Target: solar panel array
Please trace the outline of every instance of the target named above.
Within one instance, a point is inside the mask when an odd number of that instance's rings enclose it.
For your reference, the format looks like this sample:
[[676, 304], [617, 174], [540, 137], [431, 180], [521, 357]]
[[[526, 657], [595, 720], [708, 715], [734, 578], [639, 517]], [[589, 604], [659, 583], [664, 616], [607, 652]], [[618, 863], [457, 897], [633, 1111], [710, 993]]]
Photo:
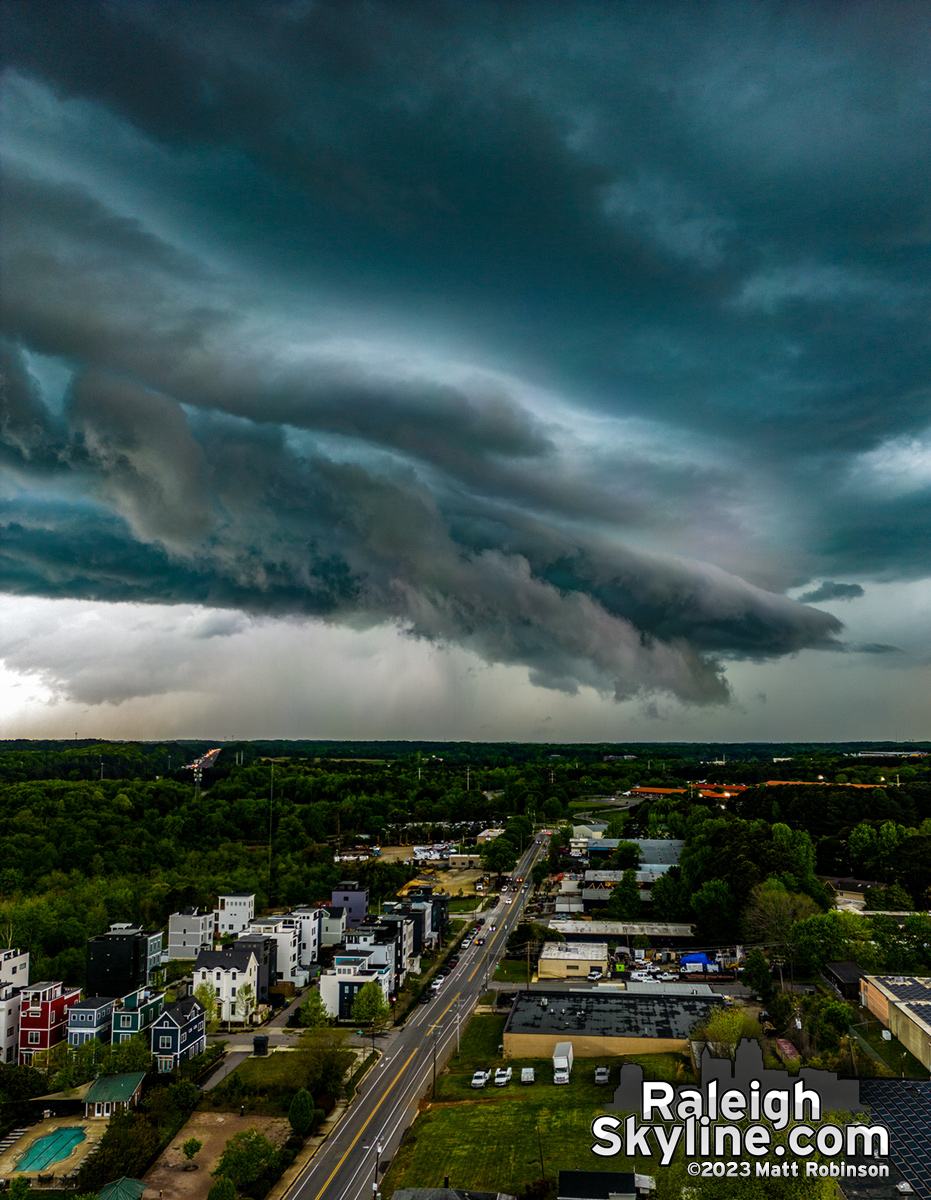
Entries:
[[891, 976], [878, 976], [877, 980], [893, 995], [900, 1000], [931, 1000], [931, 978], [920, 979], [913, 977]]
[[931, 1200], [931, 1081], [903, 1080], [862, 1080], [860, 1086], [861, 1105], [870, 1113], [873, 1123], [885, 1123], [891, 1131], [891, 1157], [920, 1200]]

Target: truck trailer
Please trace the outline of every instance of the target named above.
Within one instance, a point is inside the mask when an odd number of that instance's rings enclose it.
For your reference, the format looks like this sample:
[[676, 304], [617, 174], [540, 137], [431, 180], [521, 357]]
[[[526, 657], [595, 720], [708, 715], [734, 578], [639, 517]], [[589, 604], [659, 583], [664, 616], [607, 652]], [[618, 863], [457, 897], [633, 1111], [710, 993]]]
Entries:
[[554, 1073], [553, 1080], [554, 1084], [569, 1084], [573, 1063], [573, 1048], [571, 1042], [561, 1042], [556, 1045], [553, 1056], [553, 1069]]

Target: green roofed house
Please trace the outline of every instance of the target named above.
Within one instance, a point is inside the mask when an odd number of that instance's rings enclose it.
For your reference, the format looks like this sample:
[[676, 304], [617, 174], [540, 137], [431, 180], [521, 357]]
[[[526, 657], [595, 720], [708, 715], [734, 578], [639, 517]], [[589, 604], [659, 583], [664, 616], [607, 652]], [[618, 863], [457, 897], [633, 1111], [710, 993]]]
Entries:
[[141, 1200], [146, 1186], [143, 1181], [129, 1178], [123, 1177], [105, 1185], [97, 1194], [98, 1200]]
[[84, 1098], [86, 1118], [109, 1118], [114, 1112], [137, 1107], [141, 1093], [142, 1085], [145, 1075], [143, 1071], [136, 1073], [125, 1073], [99, 1077], [91, 1086]]

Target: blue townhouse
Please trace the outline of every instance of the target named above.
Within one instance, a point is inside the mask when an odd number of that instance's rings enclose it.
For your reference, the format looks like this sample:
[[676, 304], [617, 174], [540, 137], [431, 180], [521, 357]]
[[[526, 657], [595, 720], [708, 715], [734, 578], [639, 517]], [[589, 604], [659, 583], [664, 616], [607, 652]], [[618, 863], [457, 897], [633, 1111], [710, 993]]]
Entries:
[[151, 1048], [156, 1060], [156, 1068], [159, 1073], [169, 1072], [177, 1068], [181, 1062], [194, 1057], [206, 1048], [205, 1010], [195, 997], [187, 997], [165, 1007], [151, 1027]]
[[68, 1044], [73, 1047], [77, 1047], [95, 1038], [102, 1043], [110, 1043], [114, 1007], [117, 1002], [114, 998], [95, 996], [77, 1002], [68, 1011]]

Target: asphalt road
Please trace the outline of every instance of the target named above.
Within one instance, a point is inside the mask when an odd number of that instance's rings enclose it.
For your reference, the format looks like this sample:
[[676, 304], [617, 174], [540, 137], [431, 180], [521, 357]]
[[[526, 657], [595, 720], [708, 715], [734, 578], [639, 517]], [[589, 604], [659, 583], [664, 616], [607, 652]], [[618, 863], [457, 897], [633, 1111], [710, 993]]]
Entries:
[[[380, 1039], [381, 1060], [368, 1076], [342, 1121], [287, 1194], [286, 1200], [361, 1200], [375, 1196], [375, 1179], [380, 1179], [398, 1148], [403, 1133], [416, 1117], [418, 1102], [425, 1095], [457, 1045], [457, 1028], [463, 1030], [504, 949], [506, 938], [518, 921], [529, 892], [510, 893], [513, 903], [499, 905], [485, 913], [486, 944], [461, 952], [459, 964], [429, 1004], [418, 1006], [405, 1025]], [[539, 845], [531, 844], [512, 873], [527, 880], [538, 855], [547, 853], [545, 838]], [[494, 935], [489, 931], [492, 924], [498, 926]]]

